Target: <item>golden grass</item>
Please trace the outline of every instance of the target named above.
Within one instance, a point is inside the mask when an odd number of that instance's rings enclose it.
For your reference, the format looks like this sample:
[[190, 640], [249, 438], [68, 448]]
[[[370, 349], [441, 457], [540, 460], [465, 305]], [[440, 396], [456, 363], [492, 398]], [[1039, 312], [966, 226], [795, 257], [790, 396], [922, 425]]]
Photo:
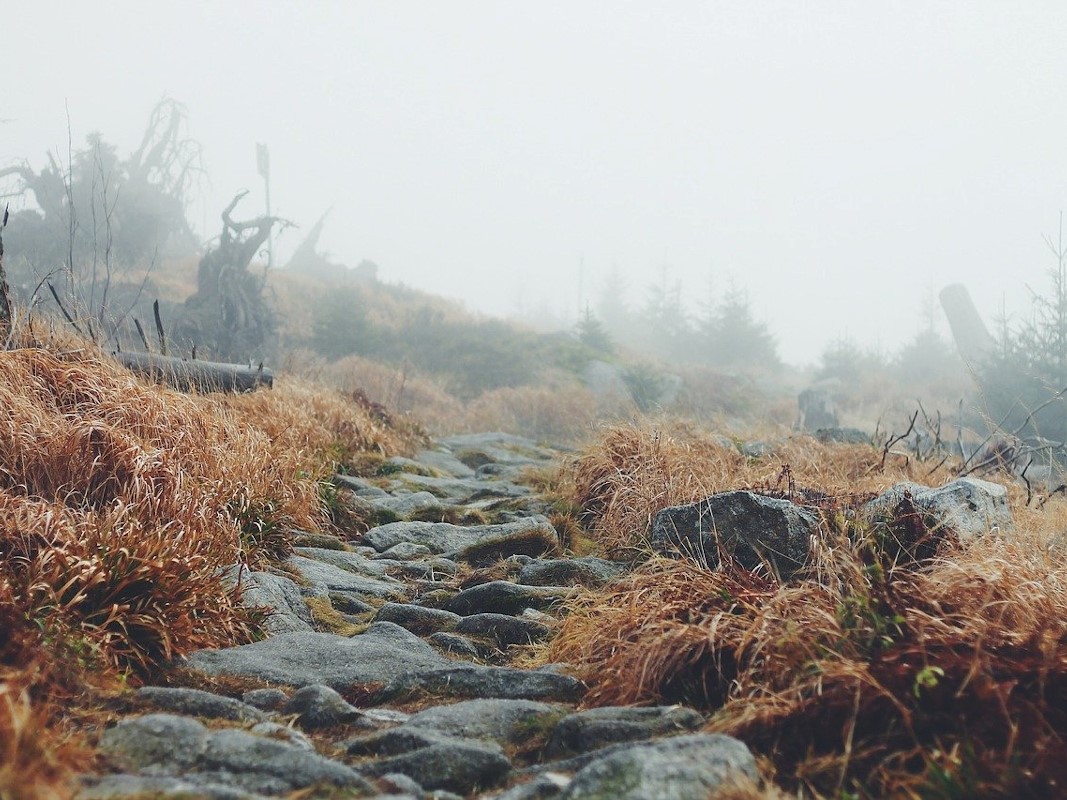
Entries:
[[[362, 451], [390, 453], [405, 449], [411, 441], [369, 403], [282, 379], [275, 390], [248, 395], [186, 395], [140, 381], [88, 344], [62, 336], [39, 337], [30, 326], [13, 349], [0, 352], [0, 631], [0, 794], [4, 796], [48, 796], [47, 787], [67, 760], [51, 735], [41, 734], [39, 753], [19, 731], [52, 730], [91, 685], [103, 686], [149, 674], [170, 659], [194, 649], [247, 641], [255, 634], [255, 621], [224, 583], [221, 570], [237, 562], [254, 563], [287, 551], [293, 528], [316, 530], [326, 522], [318, 482]], [[41, 772], [42, 789], [12, 790], [34, 770]]]
[[[1059, 797], [1067, 777], [1067, 562], [1046, 545], [1067, 519], [1067, 503], [1050, 502], [1042, 512], [1021, 508], [1014, 491], [1017, 526], [1009, 536], [985, 536], [963, 547], [948, 543], [933, 560], [905, 562], [881, 531], [827, 513], [809, 572], [786, 586], [734, 567], [714, 571], [686, 561], [652, 558], [623, 583], [574, 604], [548, 657], [575, 664], [590, 686], [589, 705], [689, 702], [714, 712], [707, 729], [737, 735], [770, 764], [776, 781], [789, 790], [808, 796]], [[768, 466], [751, 464], [696, 438], [656, 439], [650, 432], [625, 429], [606, 434], [616, 461], [615, 475], [603, 467], [609, 456], [592, 450], [579, 460], [578, 474], [600, 477], [576, 482], [580, 497], [595, 501], [589, 516], [600, 536], [616, 543], [641, 534], [655, 508], [707, 491], [741, 487], [763, 479]], [[841, 497], [845, 489], [870, 490], [904, 476], [877, 474], [867, 448], [823, 448], [807, 442], [789, 453], [796, 481]], [[654, 489], [638, 492], [638, 480], [652, 480]]]

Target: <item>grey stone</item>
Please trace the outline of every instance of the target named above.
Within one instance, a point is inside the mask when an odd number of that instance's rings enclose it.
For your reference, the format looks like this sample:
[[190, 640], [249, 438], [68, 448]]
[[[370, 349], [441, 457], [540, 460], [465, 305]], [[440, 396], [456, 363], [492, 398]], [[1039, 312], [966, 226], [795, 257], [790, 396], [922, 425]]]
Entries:
[[451, 475], [452, 477], [465, 478], [473, 477], [475, 473], [473, 469], [459, 460], [451, 453], [446, 450], [427, 450], [420, 450], [416, 455], [416, 460], [428, 466], [439, 473]]
[[377, 498], [371, 498], [367, 501], [379, 509], [383, 509], [402, 519], [426, 518], [433, 516], [441, 517], [451, 504], [444, 503], [439, 497], [428, 491], [418, 491], [410, 494]]
[[[348, 550], [332, 550], [320, 548], [296, 547], [293, 552], [297, 555], [342, 569], [357, 575], [375, 578], [387, 578], [387, 566], [361, 553]], [[376, 551], [372, 554], [377, 555]]]
[[265, 721], [266, 715], [257, 708], [235, 699], [192, 688], [147, 686], [139, 689], [133, 694], [136, 700], [159, 710], [185, 715], [245, 722]]
[[456, 633], [471, 635], [491, 639], [497, 646], [504, 648], [510, 645], [524, 645], [543, 640], [550, 636], [551, 630], [548, 626], [538, 621], [510, 615], [493, 613], [482, 613], [459, 618], [455, 628]]
[[244, 731], [227, 729], [211, 732], [207, 738], [206, 745], [197, 760], [197, 771], [222, 783], [233, 783], [248, 790], [265, 794], [278, 794], [316, 785], [327, 785], [370, 793], [374, 791], [374, 787], [350, 767], [292, 745], [253, 735]]
[[540, 446], [532, 440], [522, 436], [499, 432], [463, 434], [442, 439], [439, 443], [453, 451], [461, 460], [467, 451], [479, 451], [492, 461], [497, 463], [526, 464], [553, 460], [558, 457], [558, 452]]
[[377, 726], [365, 718], [361, 712], [342, 698], [338, 692], [329, 686], [318, 684], [313, 684], [297, 690], [282, 709], [283, 713], [297, 715], [297, 721], [306, 731], [345, 725], [372, 728]]
[[818, 521], [814, 514], [788, 501], [744, 491], [732, 491], [714, 495], [698, 503], [665, 508], [656, 514], [651, 528], [651, 544], [657, 551], [671, 555], [683, 555], [712, 566], [719, 565], [719, 547], [730, 554], [743, 568], [754, 570], [764, 563], [784, 580], [791, 577], [808, 562], [809, 538], [818, 529]]
[[365, 775], [378, 776], [396, 772], [406, 775], [428, 790], [442, 789], [456, 791], [465, 795], [498, 785], [510, 772], [511, 764], [499, 747], [482, 742], [458, 740], [443, 740], [412, 752], [386, 757], [376, 761], [359, 765], [358, 770]]
[[253, 572], [243, 565], [229, 568], [224, 579], [231, 588], [240, 587], [242, 607], [266, 609], [268, 615], [263, 624], [264, 630], [269, 634], [312, 630], [313, 620], [299, 587], [291, 579], [265, 572]]
[[346, 753], [352, 758], [382, 758], [411, 752], [447, 741], [446, 737], [432, 730], [409, 727], [405, 724], [399, 727], [358, 737], [345, 743]]
[[447, 653], [471, 659], [475, 659], [481, 656], [481, 652], [478, 646], [470, 639], [464, 636], [447, 632], [436, 632], [429, 637], [429, 642]]
[[376, 555], [376, 558], [381, 558], [390, 559], [398, 561], [407, 561], [430, 556], [434, 553], [428, 547], [410, 542], [400, 542], [382, 553]]
[[207, 745], [208, 729], [195, 719], [171, 714], [158, 713], [121, 719], [115, 726], [104, 731], [100, 741], [100, 751], [124, 768], [137, 771], [154, 770], [154, 774], [173, 774], [192, 767]]
[[814, 434], [816, 439], [820, 442], [825, 443], [843, 443], [847, 444], [872, 445], [872, 436], [859, 429], [844, 427], [826, 427], [817, 429]]
[[405, 587], [401, 582], [391, 578], [374, 578], [356, 574], [348, 570], [298, 555], [292, 555], [286, 561], [287, 565], [297, 570], [304, 579], [327, 592], [332, 591], [345, 591], [378, 598], [402, 598], [405, 594]]
[[446, 666], [404, 673], [389, 682], [382, 692], [384, 697], [394, 697], [420, 691], [436, 696], [456, 698], [494, 698], [539, 700], [551, 702], [573, 702], [579, 699], [585, 691], [584, 685], [574, 677], [547, 672], [451, 663]]
[[483, 480], [475, 478], [440, 478], [405, 474], [397, 477], [390, 484], [390, 488], [396, 493], [405, 490], [416, 492], [424, 491], [430, 493], [439, 499], [455, 504], [462, 505], [487, 498], [515, 498], [524, 497], [530, 494], [530, 488], [502, 480]]
[[600, 587], [630, 571], [628, 566], [621, 563], [593, 557], [582, 557], [569, 559], [548, 559], [534, 560], [524, 566], [517, 579], [520, 584], [547, 586], [561, 586], [578, 585], [594, 588]]
[[255, 735], [280, 741], [310, 752], [315, 752], [315, 747], [312, 741], [301, 732], [286, 725], [271, 721], [256, 723], [248, 731]]
[[378, 469], [379, 474], [385, 475], [389, 475], [397, 473], [409, 473], [417, 475], [428, 475], [432, 472], [427, 466], [413, 459], [400, 456], [393, 456], [385, 460]]
[[397, 624], [416, 634], [425, 635], [445, 630], [451, 630], [462, 618], [458, 615], [447, 611], [406, 604], [392, 603], [386, 603], [378, 611], [375, 617], [375, 621], [385, 621]]
[[393, 797], [397, 793], [414, 798], [422, 798], [425, 794], [423, 787], [410, 777], [401, 773], [388, 773], [379, 777], [378, 782], [381, 787], [389, 791], [389, 797]]
[[603, 707], [576, 712], [565, 717], [554, 728], [545, 749], [546, 755], [551, 758], [560, 758], [589, 752], [613, 744], [687, 732], [699, 728], [704, 722], [703, 716], [694, 710], [679, 706], [663, 707]]
[[381, 553], [402, 542], [406, 542], [423, 545], [436, 554], [469, 552], [477, 548], [499, 552], [501, 556], [522, 552], [531, 555], [539, 555], [558, 546], [558, 536], [546, 517], [535, 516], [516, 522], [499, 525], [487, 525], [463, 527], [446, 523], [410, 522], [398, 522], [373, 528], [364, 535], [364, 540]]
[[194, 782], [179, 777], [167, 776], [112, 774], [100, 776], [86, 776], [76, 796], [81, 800], [118, 800], [122, 798], [180, 798], [184, 800], [195, 798], [206, 800], [259, 800], [262, 796], [229, 786], [201, 781]]
[[389, 495], [386, 491], [380, 487], [363, 478], [352, 476], [337, 474], [332, 479], [333, 484], [339, 488], [351, 491], [358, 497], [380, 497]]
[[444, 706], [433, 707], [415, 714], [405, 723], [405, 727], [431, 731], [444, 736], [493, 741], [501, 745], [522, 743], [538, 732], [552, 726], [566, 712], [559, 707], [529, 700], [475, 699]]
[[281, 709], [288, 700], [288, 695], [280, 689], [274, 688], [260, 688], [247, 691], [242, 695], [242, 701], [247, 704], [264, 711], [277, 711]]
[[922, 513], [927, 526], [938, 531], [954, 534], [964, 539], [976, 537], [995, 529], [1005, 531], [1013, 527], [1006, 488], [999, 484], [965, 476], [938, 488], [931, 488], [909, 482], [897, 484], [864, 506], [864, 514], [871, 519], [891, 519], [902, 503], [906, 494], [910, 496], [916, 510]]
[[334, 591], [328, 594], [328, 598], [333, 608], [342, 613], [350, 615], [359, 615], [372, 613], [376, 611], [376, 607], [363, 599], [355, 593]]
[[572, 780], [569, 776], [553, 772], [547, 772], [536, 776], [531, 780], [515, 786], [494, 798], [494, 800], [556, 800]]
[[550, 607], [574, 595], [576, 590], [569, 587], [528, 586], [515, 584], [507, 581], [493, 581], [466, 589], [441, 605], [444, 609], [464, 616], [480, 613], [519, 614], [527, 607], [542, 609]]
[[349, 638], [326, 633], [308, 632], [283, 634], [250, 644], [230, 648], [197, 651], [189, 656], [187, 663], [190, 668], [214, 675], [224, 674], [298, 686], [324, 684], [340, 691], [355, 684], [388, 683], [401, 674], [415, 670], [436, 668], [448, 663], [431, 646], [399, 626], [383, 622], [373, 624], [361, 635]]
[[633, 744], [594, 760], [578, 772], [560, 796], [566, 800], [706, 800], [711, 794], [733, 780], [744, 779], [755, 781], [758, 776], [755, 761], [751, 753], [743, 743], [731, 737], [715, 734], [692, 734], [649, 743]]

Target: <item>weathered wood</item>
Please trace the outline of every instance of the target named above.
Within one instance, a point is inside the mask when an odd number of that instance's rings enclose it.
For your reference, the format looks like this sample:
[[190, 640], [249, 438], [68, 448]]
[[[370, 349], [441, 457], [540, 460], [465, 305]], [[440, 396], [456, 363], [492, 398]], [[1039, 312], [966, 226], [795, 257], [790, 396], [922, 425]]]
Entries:
[[944, 288], [940, 293], [940, 300], [947, 317], [959, 352], [964, 361], [973, 365], [981, 362], [992, 352], [994, 341], [977, 310], [965, 286], [961, 284], [953, 284]]
[[145, 353], [116, 352], [113, 356], [128, 369], [136, 373], [166, 384], [180, 391], [220, 392], [250, 392], [260, 387], [273, 388], [273, 373], [261, 366], [257, 368], [236, 364], [191, 360]]

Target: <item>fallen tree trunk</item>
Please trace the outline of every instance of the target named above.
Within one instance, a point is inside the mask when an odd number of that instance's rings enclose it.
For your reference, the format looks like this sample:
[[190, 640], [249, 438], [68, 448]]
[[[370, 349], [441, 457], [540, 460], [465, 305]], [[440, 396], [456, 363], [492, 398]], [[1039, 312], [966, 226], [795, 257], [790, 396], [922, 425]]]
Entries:
[[145, 353], [118, 352], [113, 354], [116, 359], [131, 371], [185, 392], [193, 390], [201, 392], [250, 392], [261, 386], [273, 388], [273, 373], [261, 366], [254, 368], [236, 364], [191, 360]]

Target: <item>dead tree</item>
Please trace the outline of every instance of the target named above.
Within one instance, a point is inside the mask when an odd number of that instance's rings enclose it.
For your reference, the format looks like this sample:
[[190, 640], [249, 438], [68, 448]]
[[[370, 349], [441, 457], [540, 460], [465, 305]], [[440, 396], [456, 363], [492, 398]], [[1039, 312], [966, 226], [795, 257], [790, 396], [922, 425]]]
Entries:
[[3, 243], [3, 231], [7, 225], [9, 217], [8, 209], [6, 205], [0, 224], [0, 334], [6, 339], [12, 330], [13, 320], [9, 289], [3, 265], [4, 248]]
[[275, 329], [274, 315], [264, 296], [266, 273], [256, 274], [248, 266], [267, 240], [274, 225], [286, 226], [291, 224], [279, 218], [266, 216], [243, 222], [234, 221], [231, 215], [238, 203], [248, 192], [239, 193], [222, 213], [223, 228], [217, 246], [206, 253], [199, 262], [196, 293], [186, 300], [180, 317], [175, 327], [174, 338], [187, 348], [195, 347], [223, 361], [244, 361], [263, 358]]

